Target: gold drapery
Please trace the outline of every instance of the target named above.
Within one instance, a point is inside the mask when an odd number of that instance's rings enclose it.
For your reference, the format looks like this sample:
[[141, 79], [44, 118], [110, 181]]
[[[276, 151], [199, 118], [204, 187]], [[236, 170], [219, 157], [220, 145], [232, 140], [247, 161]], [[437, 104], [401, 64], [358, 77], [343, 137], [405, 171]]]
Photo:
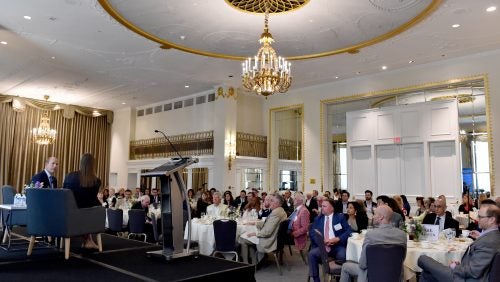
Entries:
[[29, 184], [33, 175], [44, 169], [44, 161], [51, 156], [57, 157], [59, 161], [59, 166], [55, 176], [58, 180], [58, 186], [62, 187], [64, 176], [68, 173], [79, 169], [79, 162], [82, 154], [91, 153], [96, 159], [96, 171], [104, 186], [108, 183], [110, 157], [111, 131], [111, 125], [108, 120], [109, 116], [93, 117], [76, 111], [73, 118], [65, 118], [64, 110], [53, 110], [49, 112], [51, 127], [57, 130], [56, 140], [54, 144], [46, 146], [39, 145], [32, 141], [31, 129], [39, 125], [42, 112], [48, 107], [33, 107], [27, 103], [25, 108], [22, 112], [16, 111], [12, 108], [12, 96], [10, 102], [7, 96], [0, 96], [0, 185], [13, 185], [19, 192], [25, 184]]

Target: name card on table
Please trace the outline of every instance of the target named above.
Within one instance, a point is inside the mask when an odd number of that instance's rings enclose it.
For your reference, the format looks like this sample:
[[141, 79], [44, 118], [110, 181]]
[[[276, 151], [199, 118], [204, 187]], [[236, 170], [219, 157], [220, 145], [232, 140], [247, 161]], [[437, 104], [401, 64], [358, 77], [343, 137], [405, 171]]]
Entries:
[[433, 241], [437, 241], [439, 238], [439, 225], [423, 224], [422, 223], [423, 232], [422, 236], [422, 240]]

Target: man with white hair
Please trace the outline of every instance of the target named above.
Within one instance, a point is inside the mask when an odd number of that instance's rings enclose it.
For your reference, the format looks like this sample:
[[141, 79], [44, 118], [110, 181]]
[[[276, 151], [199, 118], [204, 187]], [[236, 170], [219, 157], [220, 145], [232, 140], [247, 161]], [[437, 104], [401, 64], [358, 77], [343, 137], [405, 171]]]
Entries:
[[213, 204], [209, 205], [207, 208], [207, 215], [215, 217], [219, 216], [223, 216], [227, 214], [228, 206], [222, 203], [221, 202], [222, 197], [221, 193], [217, 191], [218, 192], [214, 192], [213, 197]]
[[451, 215], [446, 212], [446, 201], [444, 197], [439, 197], [435, 202], [435, 209], [436, 207], [435, 213], [430, 213], [425, 216], [423, 220], [423, 224], [439, 225], [439, 230], [440, 232], [446, 229], [451, 228], [455, 229], [456, 234], [457, 238], [461, 233], [461, 230], [460, 230], [458, 221], [452, 218]]

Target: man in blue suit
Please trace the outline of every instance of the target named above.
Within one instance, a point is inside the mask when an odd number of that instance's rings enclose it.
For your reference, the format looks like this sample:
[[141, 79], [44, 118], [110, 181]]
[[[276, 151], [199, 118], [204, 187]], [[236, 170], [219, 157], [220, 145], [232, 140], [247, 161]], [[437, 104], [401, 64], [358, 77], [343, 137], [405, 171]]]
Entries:
[[321, 261], [321, 253], [318, 246], [317, 237], [313, 235], [318, 231], [323, 235], [324, 241], [329, 258], [330, 257], [337, 261], [345, 261], [346, 257], [346, 251], [347, 241], [352, 231], [341, 211], [338, 213], [334, 213], [335, 200], [331, 199], [325, 199], [321, 205], [321, 215], [317, 217], [311, 227], [309, 232], [311, 239], [311, 250], [308, 255], [309, 259], [309, 274], [315, 282], [320, 281], [319, 276], [318, 265]]
[[40, 188], [56, 188], [58, 187], [57, 180], [55, 176], [56, 170], [57, 172], [58, 162], [57, 158], [53, 157], [49, 157], [45, 162], [45, 169], [40, 172], [36, 174], [32, 177], [32, 183], [35, 184], [36, 182], [43, 183], [42, 187]]

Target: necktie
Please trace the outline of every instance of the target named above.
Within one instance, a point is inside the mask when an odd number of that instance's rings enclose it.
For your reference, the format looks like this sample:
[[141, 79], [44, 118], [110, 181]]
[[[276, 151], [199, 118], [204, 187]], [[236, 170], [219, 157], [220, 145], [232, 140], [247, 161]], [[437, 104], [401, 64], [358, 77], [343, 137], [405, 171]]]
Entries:
[[[326, 216], [325, 220], [324, 237], [325, 241], [329, 239], [329, 235], [330, 227], [329, 218], [330, 217]], [[329, 252], [330, 250], [330, 246], [325, 246], [326, 251]]]
[[49, 182], [50, 189], [51, 188], [55, 188], [54, 186], [55, 178], [54, 176], [50, 176], [49, 179], [50, 184]]
[[293, 222], [295, 219], [297, 212], [296, 208], [293, 213], [290, 215], [289, 219], [288, 230], [292, 230], [292, 226]]
[[435, 225], [440, 225], [440, 217], [438, 216], [437, 215]]

